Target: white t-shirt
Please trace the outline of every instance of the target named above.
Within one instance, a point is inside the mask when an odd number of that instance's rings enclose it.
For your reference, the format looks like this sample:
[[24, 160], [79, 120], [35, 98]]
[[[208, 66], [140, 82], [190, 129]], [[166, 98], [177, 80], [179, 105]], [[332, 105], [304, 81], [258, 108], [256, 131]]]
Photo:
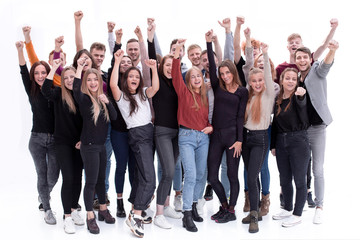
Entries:
[[127, 129], [129, 129], [137, 127], [146, 125], [150, 123], [151, 123], [151, 111], [149, 102], [145, 92], [147, 88], [145, 87], [143, 91], [146, 97], [146, 101], [142, 101], [139, 94], [133, 95], [137, 103], [138, 107], [138, 109], [130, 116], [129, 117], [130, 109], [130, 101], [126, 99], [126, 97], [122, 92], [120, 99], [116, 102], [121, 113], [127, 125]]

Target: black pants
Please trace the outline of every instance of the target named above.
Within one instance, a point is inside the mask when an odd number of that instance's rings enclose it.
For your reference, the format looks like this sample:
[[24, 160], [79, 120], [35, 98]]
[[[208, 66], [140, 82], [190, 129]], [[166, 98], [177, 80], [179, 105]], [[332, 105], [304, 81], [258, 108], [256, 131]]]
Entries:
[[247, 177], [249, 197], [250, 203], [250, 210], [253, 211], [253, 210], [258, 211], [259, 207], [260, 190], [259, 173], [267, 152], [269, 144], [268, 130], [258, 130], [252, 131], [244, 128], [244, 138], [242, 154], [245, 166], [248, 173]]
[[236, 127], [231, 127], [224, 129], [217, 129], [212, 133], [210, 137], [210, 141], [208, 157], [208, 180], [213, 188], [219, 199], [221, 203], [226, 203], [227, 200], [224, 188], [219, 179], [219, 169], [221, 164], [223, 152], [226, 151], [227, 175], [229, 179], [230, 185], [230, 197], [229, 206], [235, 206], [238, 198], [240, 186], [238, 178], [238, 174], [239, 162], [240, 158], [234, 158], [234, 149], [229, 150], [229, 148], [235, 143], [236, 139]]
[[83, 163], [81, 158], [80, 151], [73, 146], [64, 144], [55, 144], [55, 150], [56, 158], [59, 164], [63, 181], [62, 183], [61, 194], [62, 203], [64, 211], [64, 214], [71, 214], [71, 208], [76, 209], [79, 199], [81, 191], [82, 183], [82, 175]]
[[130, 195], [129, 200], [134, 205], [134, 209], [139, 210], [146, 210], [151, 201], [153, 195], [156, 187], [156, 181], [154, 165], [154, 157], [153, 134], [153, 126], [151, 123], [144, 126], [136, 127], [129, 130], [129, 144], [135, 156], [136, 161], [135, 178], [132, 187]]
[[85, 179], [84, 195], [84, 199], [86, 211], [93, 211], [93, 202], [95, 190], [98, 196], [99, 204], [105, 204], [105, 183], [106, 167], [107, 155], [105, 145], [87, 145], [81, 144], [80, 151], [84, 166], [86, 178]]
[[280, 184], [281, 186], [285, 204], [284, 208], [288, 211], [293, 210], [293, 189], [292, 180], [294, 179], [296, 190], [295, 206], [293, 214], [297, 216], [301, 216], [307, 195], [307, 184], [306, 180], [307, 170], [309, 164], [310, 154], [310, 149], [309, 142], [306, 131], [297, 131], [288, 133], [278, 134], [276, 144], [276, 156], [277, 164], [280, 175]]

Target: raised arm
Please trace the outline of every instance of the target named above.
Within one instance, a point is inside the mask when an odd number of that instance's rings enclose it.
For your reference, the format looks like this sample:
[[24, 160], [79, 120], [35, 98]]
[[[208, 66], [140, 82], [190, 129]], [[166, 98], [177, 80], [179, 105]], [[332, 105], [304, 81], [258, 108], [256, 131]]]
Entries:
[[53, 80], [55, 73], [59, 66], [61, 66], [61, 60], [59, 59], [54, 59], [53, 62], [51, 70], [47, 76], [41, 88], [41, 91], [45, 97], [46, 98], [53, 101], [59, 98], [61, 94], [59, 94], [60, 92], [59, 93], [60, 88], [52, 88], [53, 84]]
[[242, 68], [245, 78], [246, 83], [248, 83], [248, 79], [250, 70], [254, 65], [253, 46], [252, 48], [251, 41], [251, 31], [248, 27], [244, 30], [244, 34], [246, 39], [246, 46], [245, 50], [246, 58], [246, 62], [244, 66]]
[[78, 11], [74, 13], [75, 25], [75, 36], [76, 50], [77, 52], [83, 49], [83, 40], [81, 30], [81, 19], [83, 18], [83, 14], [82, 11]]
[[185, 85], [182, 75], [180, 67], [180, 51], [183, 47], [186, 41], [185, 39], [178, 39], [177, 43], [175, 45], [175, 50], [172, 68], [171, 73], [175, 90], [179, 97], [185, 90], [186, 92], [187, 87]]
[[[159, 42], [155, 31], [154, 29], [154, 34], [153, 39], [154, 37], [154, 42], [156, 53], [158, 53], [161, 57], [163, 56]], [[155, 19], [153, 18], [148, 18], [147, 21], [148, 25], [148, 29], [153, 27], [156, 28]]]
[[215, 52], [219, 62], [222, 62], [223, 57], [222, 54], [222, 49], [219, 43], [217, 35], [214, 33], [213, 32], [212, 42], [213, 40]]
[[156, 59], [156, 47], [154, 42], [155, 32], [155, 28], [151, 25], [149, 25], [147, 29], [148, 43], [148, 54], [150, 59]]
[[[60, 59], [61, 47], [64, 43], [64, 36], [61, 36], [55, 39], [55, 46], [54, 55], [53, 59], [55, 60], [56, 59]], [[63, 69], [62, 65], [61, 65], [57, 68], [56, 73], [56, 74], [61, 75], [61, 73]]]
[[18, 41], [17, 43], [16, 41], [16, 45], [15, 43], [18, 52], [18, 56], [19, 64], [20, 66], [24, 66], [26, 63], [23, 51], [24, 46], [24, 42], [20, 41]]
[[113, 54], [115, 45], [115, 40], [113, 32], [114, 29], [116, 24], [115, 23], [110, 21], [111, 22], [107, 22], [108, 34], [108, 41], [110, 53]]
[[151, 69], [152, 73], [152, 86], [147, 88], [146, 90], [146, 94], [148, 98], [152, 98], [156, 93], [159, 89], [159, 79], [157, 69], [157, 63], [155, 59], [149, 59], [145, 61], [146, 65]]
[[27, 53], [29, 59], [30, 65], [32, 65], [39, 60], [37, 56], [32, 43], [30, 34], [31, 30], [31, 27], [29, 26], [25, 26], [22, 28], [25, 40], [25, 45]]
[[148, 65], [144, 61], [149, 59], [147, 51], [145, 45], [143, 37], [141, 30], [139, 26], [137, 26], [135, 30], [136, 31], [134, 31], [138, 38], [140, 50], [140, 56], [142, 67], [142, 73], [144, 81], [144, 85], [147, 87], [150, 87], [151, 85], [150, 69]]
[[333, 62], [335, 55], [335, 53], [339, 46], [338, 42], [334, 40], [331, 40], [328, 45], [329, 51], [325, 58], [324, 59], [324, 63], [327, 64], [331, 64]]
[[118, 85], [119, 77], [119, 70], [121, 61], [124, 55], [124, 51], [120, 49], [114, 53], [114, 56], [115, 60], [113, 69], [111, 75], [110, 82], [110, 86], [113, 97], [115, 101], [119, 101], [122, 93]]
[[235, 31], [234, 34], [234, 61], [236, 65], [240, 60], [241, 56], [240, 36], [241, 26], [245, 21], [245, 18], [241, 16], [238, 16], [237, 18]]
[[224, 52], [224, 56], [223, 60], [230, 59], [228, 60], [234, 61], [234, 41], [233, 36], [231, 30], [231, 22], [230, 18], [225, 18], [222, 22], [218, 21], [221, 26], [224, 27], [225, 31], [225, 37], [226, 37], [225, 41]]
[[328, 46], [330, 41], [331, 40], [332, 40], [335, 33], [336, 29], [338, 26], [338, 20], [335, 18], [334, 18], [330, 20], [330, 24], [331, 28], [330, 31], [322, 45], [320, 45], [318, 49], [314, 52], [313, 56], [313, 60], [316, 61], [318, 60], [320, 56], [321, 56]]
[[261, 50], [263, 54], [264, 58], [264, 77], [266, 89], [265, 90], [265, 94], [267, 94], [269, 96], [273, 96], [274, 99], [275, 97], [275, 91], [271, 73], [271, 69], [270, 62], [268, 54], [268, 45], [262, 42], [260, 46], [261, 46]]
[[213, 34], [213, 30], [209, 30], [205, 35], [206, 42], [207, 46], [207, 51], [209, 66], [209, 72], [211, 85], [213, 89], [215, 89], [217, 88], [219, 84], [219, 80], [216, 73], [216, 67], [214, 55], [212, 48], [212, 42]]

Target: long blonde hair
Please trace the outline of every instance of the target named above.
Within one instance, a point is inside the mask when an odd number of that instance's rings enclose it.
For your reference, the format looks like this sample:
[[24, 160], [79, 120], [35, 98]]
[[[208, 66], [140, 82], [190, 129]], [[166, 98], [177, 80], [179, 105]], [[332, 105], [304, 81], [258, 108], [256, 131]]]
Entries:
[[61, 93], [62, 101], [64, 105], [66, 104], [71, 112], [75, 114], [76, 112], [76, 108], [74, 100], [70, 90], [65, 87], [65, 82], [64, 78], [65, 72], [70, 71], [70, 70], [74, 72], [74, 76], [76, 72], [76, 69], [73, 67], [69, 66], [64, 68], [61, 74]]
[[[265, 86], [259, 94], [255, 96], [255, 94], [254, 90], [253, 89], [249, 84], [249, 95], [246, 109], [245, 116], [245, 122], [247, 121], [248, 115], [248, 111], [251, 111], [252, 119], [255, 124], [259, 123], [261, 119], [261, 97], [265, 89]], [[264, 72], [260, 69], [258, 68], [252, 68], [249, 73], [249, 82], [250, 84], [250, 77], [255, 74], [262, 73]], [[251, 101], [254, 96], [256, 97], [255, 98], [250, 110], [250, 103]]]
[[[109, 114], [106, 105], [101, 101], [100, 101], [98, 97], [102, 94], [103, 94], [103, 81], [101, 75], [97, 69], [92, 68], [87, 70], [84, 74], [82, 81], [81, 88], [81, 92], [88, 95], [90, 98], [92, 102], [92, 107], [93, 119], [95, 126], [102, 110], [103, 112], [104, 110], [104, 117], [107, 123], [108, 122], [110, 121]], [[86, 84], [88, 75], [94, 73], [97, 77], [99, 85], [97, 92], [95, 94], [95, 98], [91, 93]]]
[[196, 99], [195, 92], [191, 84], [190, 77], [191, 79], [191, 73], [192, 71], [196, 71], [199, 72], [202, 77], [202, 83], [200, 88], [201, 104], [204, 106], [208, 107], [207, 91], [206, 88], [201, 70], [198, 68], [194, 66], [188, 70], [185, 76], [186, 85], [189, 90], [191, 93], [194, 101], [194, 105], [192, 107], [193, 109], [194, 107], [197, 112], [200, 108], [199, 104]]

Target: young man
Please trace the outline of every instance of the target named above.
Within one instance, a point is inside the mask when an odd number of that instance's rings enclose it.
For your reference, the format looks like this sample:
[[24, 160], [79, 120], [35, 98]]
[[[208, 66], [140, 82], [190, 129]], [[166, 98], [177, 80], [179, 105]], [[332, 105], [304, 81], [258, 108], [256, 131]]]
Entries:
[[320, 62], [316, 61], [311, 65], [312, 61], [310, 49], [304, 47], [298, 48], [295, 52], [295, 63], [300, 72], [300, 85], [306, 89], [307, 99], [309, 100], [307, 103], [307, 108], [310, 126], [307, 130], [308, 134], [313, 162], [313, 169], [315, 192], [315, 199], [316, 209], [313, 221], [313, 223], [318, 224], [322, 223], [322, 217], [324, 193], [324, 177], [323, 168], [325, 153], [326, 131], [326, 127], [333, 121], [327, 102], [327, 81], [326, 77], [333, 63], [335, 53], [339, 46], [339, 45], [335, 40], [331, 40], [328, 45], [329, 51], [324, 60]]

